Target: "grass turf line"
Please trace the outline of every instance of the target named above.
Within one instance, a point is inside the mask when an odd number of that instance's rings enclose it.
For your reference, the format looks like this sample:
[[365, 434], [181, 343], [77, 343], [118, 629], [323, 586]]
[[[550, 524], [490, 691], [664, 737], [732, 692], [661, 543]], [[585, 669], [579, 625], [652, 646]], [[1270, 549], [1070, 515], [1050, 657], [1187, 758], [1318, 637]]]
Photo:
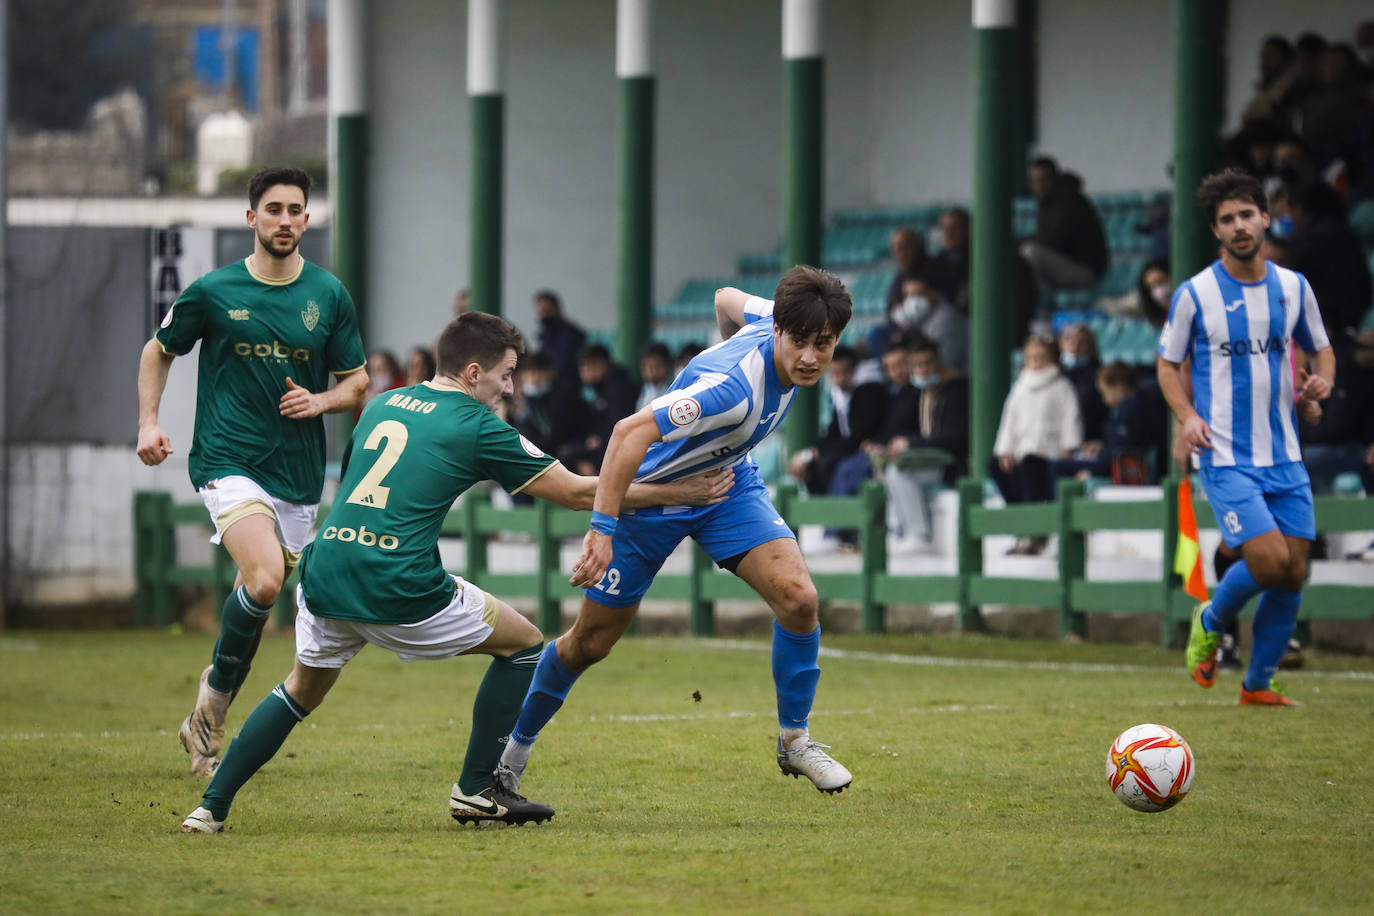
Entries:
[[[775, 724], [767, 655], [680, 639], [628, 640], [579, 683], [535, 750], [524, 790], [560, 811], [551, 825], [499, 831], [462, 830], [446, 816], [446, 792], [456, 776], [483, 658], [406, 665], [373, 648], [349, 665], [333, 693], [240, 796], [223, 837], [184, 837], [175, 831], [202, 790], [174, 736], [210, 647], [210, 637], [126, 632], [8, 634], [25, 648], [0, 650], [0, 908], [8, 912], [90, 911], [147, 913], [252, 907], [335, 913], [473, 908], [499, 912], [725, 912], [1098, 911], [1140, 904], [1263, 912], [1350, 911], [1363, 907], [1374, 840], [1369, 829], [1372, 682], [1300, 672], [1287, 678], [1288, 692], [1310, 704], [1302, 710], [1236, 708], [1237, 675], [1204, 692], [1186, 677], [1179, 651], [1006, 639], [826, 636], [823, 644], [852, 654], [825, 659], [813, 730], [855, 774], [854, 787], [833, 799], [778, 773], [770, 751]], [[1171, 725], [1189, 739], [1199, 772], [1189, 799], [1163, 815], [1139, 815], [1114, 801], [1102, 776], [1107, 746], [1122, 729], [1146, 720]], [[291, 640], [269, 637], [229, 718], [230, 733], [290, 667]], [[883, 662], [882, 654], [1009, 662], [992, 666], [914, 666]], [[1370, 660], [1316, 658], [1315, 674], [1374, 671]]]

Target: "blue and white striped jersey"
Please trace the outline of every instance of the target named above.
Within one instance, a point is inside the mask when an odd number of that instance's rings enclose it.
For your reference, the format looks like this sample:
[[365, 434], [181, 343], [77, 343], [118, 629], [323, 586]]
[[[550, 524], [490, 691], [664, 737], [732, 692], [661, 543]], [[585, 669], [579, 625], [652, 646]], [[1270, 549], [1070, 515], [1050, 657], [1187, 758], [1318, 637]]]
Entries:
[[1303, 275], [1268, 262], [1265, 280], [1244, 284], [1231, 277], [1218, 260], [1181, 285], [1175, 292], [1157, 352], [1165, 359], [1179, 364], [1191, 357], [1194, 407], [1211, 428], [1213, 449], [1200, 452], [1202, 465], [1267, 467], [1301, 460], [1296, 417], [1294, 374], [1291, 363], [1293, 342], [1310, 354], [1330, 346], [1312, 289]]
[[666, 482], [702, 472], [738, 465], [748, 459], [748, 451], [782, 423], [796, 390], [782, 387], [773, 361], [774, 353], [772, 302], [751, 296], [745, 308], [746, 325], [730, 338], [696, 355], [663, 394], [650, 403], [663, 441], [654, 443], [647, 452], [634, 480], [644, 482]]

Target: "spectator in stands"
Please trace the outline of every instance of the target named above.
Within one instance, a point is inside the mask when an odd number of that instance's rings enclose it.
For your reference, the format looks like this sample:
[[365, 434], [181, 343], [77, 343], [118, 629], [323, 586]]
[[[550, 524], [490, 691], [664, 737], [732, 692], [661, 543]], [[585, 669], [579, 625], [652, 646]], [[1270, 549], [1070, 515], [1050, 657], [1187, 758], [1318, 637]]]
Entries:
[[405, 385], [415, 385], [433, 379], [436, 371], [436, 363], [434, 354], [428, 346], [416, 345], [411, 350], [408, 356], [405, 378]]
[[967, 373], [969, 356], [969, 319], [967, 313], [952, 305], [933, 281], [923, 274], [917, 274], [904, 282], [904, 299], [889, 311], [889, 340], [896, 336], [910, 338], [914, 335], [924, 336], [937, 344], [942, 354], [946, 354], [944, 361], [945, 368], [962, 373]]
[[1066, 325], [1058, 336], [1058, 361], [1076, 394], [1086, 446], [1101, 447], [1108, 408], [1099, 392], [1098, 375], [1101, 365], [1096, 336], [1089, 325], [1080, 322]]
[[641, 350], [640, 361], [641, 384], [635, 407], [636, 412], [666, 391], [674, 376], [674, 370], [672, 357], [666, 345], [657, 341], [651, 341]]
[[1032, 195], [1039, 201], [1035, 237], [1021, 242], [1020, 253], [1033, 270], [1042, 298], [1053, 291], [1092, 289], [1100, 283], [1108, 265], [1108, 249], [1102, 225], [1096, 210], [1082, 191], [1082, 181], [1078, 176], [1060, 171], [1055, 159], [1041, 156], [1033, 160], [1029, 168], [1029, 182]]
[[[1008, 504], [1052, 500], [1054, 494], [1048, 463], [1053, 459], [1069, 457], [1082, 443], [1082, 427], [1075, 392], [1056, 362], [1057, 347], [1054, 338], [1032, 335], [1023, 346], [1024, 364], [1005, 401], [988, 471]], [[1019, 538], [1009, 554], [1039, 554], [1048, 541], [1043, 537]]]
[[1100, 303], [1100, 308], [1109, 315], [1128, 318], [1144, 318], [1156, 329], [1161, 329], [1167, 317], [1172, 295], [1172, 286], [1167, 258], [1152, 258], [1143, 265], [1138, 273], [1134, 289], [1120, 296], [1104, 298]]
[[1312, 149], [1319, 170], [1324, 170], [1343, 161], [1347, 171], [1358, 172], [1364, 164], [1360, 161], [1359, 134], [1360, 119], [1366, 102], [1359, 61], [1353, 46], [1343, 43], [1328, 44], [1320, 56], [1316, 83], [1303, 101], [1301, 109], [1301, 135]]
[[568, 445], [574, 436], [574, 425], [584, 409], [580, 398], [574, 389], [557, 384], [552, 362], [541, 350], [525, 355], [520, 361], [520, 395], [513, 406], [508, 420], [520, 433], [546, 453], [556, 455]]
[[1165, 405], [1157, 386], [1139, 386], [1135, 370], [1119, 360], [1099, 369], [1095, 381], [1102, 401], [1109, 410], [1101, 441], [1086, 441], [1076, 457], [1053, 460], [1050, 465], [1052, 478], [1076, 476], [1079, 480], [1094, 477], [1111, 478], [1114, 483], [1144, 484], [1152, 476], [1155, 450], [1167, 432]]
[[900, 302], [904, 298], [903, 283], [915, 275], [926, 267], [928, 259], [924, 239], [910, 226], [902, 226], [893, 231], [890, 238], [890, 250], [897, 269], [889, 285], [886, 298], [889, 308]]
[[1365, 20], [1357, 26], [1355, 34], [1355, 47], [1367, 82], [1374, 82], [1374, 20]]
[[929, 552], [933, 542], [933, 522], [928, 487], [940, 484], [950, 486], [966, 472], [969, 435], [969, 399], [967, 378], [942, 370], [937, 344], [920, 338], [910, 345], [911, 383], [918, 393], [912, 407], [896, 418], [894, 434], [886, 443], [886, 450], [875, 456], [875, 463], [885, 463], [883, 477], [889, 496], [889, 526], [897, 535], [896, 552]]
[[886, 414], [889, 398], [887, 387], [881, 383], [855, 384], [856, 352], [848, 346], [840, 345], [835, 348], [827, 376], [832, 415], [826, 430], [814, 446], [798, 451], [789, 462], [789, 474], [814, 494], [827, 494], [836, 466], [843, 460], [860, 451], [861, 444], [875, 435]]
[[1287, 39], [1279, 35], [1268, 35], [1261, 45], [1259, 60], [1259, 78], [1255, 86], [1255, 93], [1242, 109], [1242, 121], [1246, 123], [1276, 119], [1286, 122], [1291, 121], [1291, 113], [1286, 107], [1286, 99], [1297, 78], [1294, 47]]
[[1320, 182], [1311, 182], [1300, 189], [1289, 202], [1294, 231], [1289, 241], [1292, 267], [1307, 277], [1325, 320], [1337, 328], [1354, 328], [1371, 302], [1372, 285], [1368, 261], [1361, 243], [1349, 225], [1341, 197], [1329, 186]]
[[1290, 128], [1298, 128], [1302, 110], [1307, 98], [1317, 86], [1320, 80], [1321, 61], [1327, 46], [1327, 41], [1319, 34], [1308, 32], [1300, 35], [1295, 44], [1295, 54], [1293, 62], [1294, 77], [1282, 103], [1282, 112]]
[[697, 343], [685, 343], [680, 348], [675, 358], [675, 376], [683, 370], [692, 358], [703, 351], [705, 347]]
[[553, 364], [558, 382], [576, 387], [579, 383], [579, 358], [586, 341], [584, 330], [564, 318], [560, 297], [553, 291], [545, 289], [536, 293], [533, 299], [539, 326], [538, 337], [539, 349], [547, 355]]
[[970, 213], [962, 207], [953, 207], [942, 212], [939, 218], [939, 226], [942, 248], [931, 260], [928, 272], [931, 279], [950, 303], [964, 313], [968, 313], [970, 298]]
[[355, 422], [365, 406], [380, 393], [406, 385], [406, 378], [395, 355], [388, 350], [376, 349], [369, 354], [367, 359], [368, 387], [359, 406], [352, 412]]
[[636, 393], [625, 369], [613, 362], [609, 351], [603, 344], [593, 343], [584, 347], [579, 358], [579, 372], [583, 405], [580, 409], [583, 418], [577, 441], [564, 448], [563, 463], [588, 477], [597, 474], [613, 429], [617, 421], [633, 413]]
[[1369, 371], [1360, 366], [1355, 356], [1356, 343], [1350, 332], [1327, 316], [1325, 301], [1316, 293], [1323, 313], [1324, 325], [1336, 359], [1336, 373], [1329, 398], [1317, 403], [1320, 411], [1297, 427], [1302, 448], [1302, 460], [1308, 471], [1314, 492], [1329, 491], [1336, 477], [1343, 473], [1361, 473], [1364, 462], [1368, 408], [1374, 395]]

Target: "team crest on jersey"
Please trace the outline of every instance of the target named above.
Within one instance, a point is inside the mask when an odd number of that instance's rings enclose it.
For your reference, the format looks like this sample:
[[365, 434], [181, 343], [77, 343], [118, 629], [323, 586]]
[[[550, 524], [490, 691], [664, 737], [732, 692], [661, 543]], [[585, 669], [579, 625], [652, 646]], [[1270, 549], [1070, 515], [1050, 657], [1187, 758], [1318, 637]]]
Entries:
[[320, 311], [317, 303], [313, 300], [309, 300], [307, 304], [307, 308], [301, 312], [302, 319], [307, 331], [313, 331], [319, 322], [320, 316]]
[[700, 415], [700, 405], [694, 398], [684, 397], [673, 402], [668, 409], [668, 415], [671, 422], [676, 426], [680, 427], [689, 425], [698, 419]]
[[523, 449], [533, 458], [540, 458], [545, 457], [545, 453], [521, 434], [519, 439]]

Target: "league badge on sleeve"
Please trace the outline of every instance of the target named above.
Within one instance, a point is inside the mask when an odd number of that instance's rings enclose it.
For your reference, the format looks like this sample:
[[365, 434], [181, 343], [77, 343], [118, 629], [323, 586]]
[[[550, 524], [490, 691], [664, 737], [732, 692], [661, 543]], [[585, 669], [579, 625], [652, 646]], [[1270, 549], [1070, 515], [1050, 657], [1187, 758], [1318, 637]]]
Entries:
[[697, 420], [701, 414], [699, 403], [692, 397], [683, 397], [673, 402], [668, 409], [668, 415], [671, 422], [676, 426], [681, 427], [689, 425]]

